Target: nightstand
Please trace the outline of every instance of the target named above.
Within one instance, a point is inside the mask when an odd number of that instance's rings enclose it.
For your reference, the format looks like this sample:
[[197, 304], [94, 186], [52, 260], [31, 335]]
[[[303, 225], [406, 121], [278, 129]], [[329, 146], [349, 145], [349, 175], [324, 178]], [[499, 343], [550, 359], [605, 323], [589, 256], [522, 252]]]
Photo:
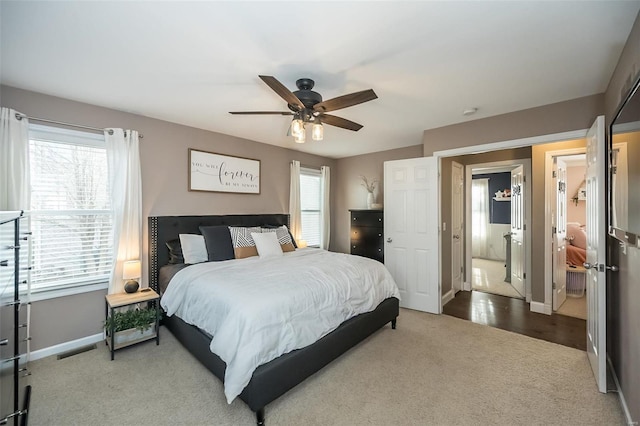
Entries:
[[121, 348], [156, 338], [156, 345], [159, 345], [159, 320], [160, 316], [159, 303], [159, 295], [152, 289], [144, 292], [140, 291], [133, 293], [123, 293], [109, 294], [105, 296], [105, 319], [114, 315], [115, 309], [141, 303], [145, 303], [151, 306], [155, 311], [155, 322], [151, 324], [150, 328], [142, 332], [135, 328], [114, 332], [112, 328], [105, 327], [106, 331], [106, 344], [109, 346], [112, 360], [114, 359], [114, 352]]

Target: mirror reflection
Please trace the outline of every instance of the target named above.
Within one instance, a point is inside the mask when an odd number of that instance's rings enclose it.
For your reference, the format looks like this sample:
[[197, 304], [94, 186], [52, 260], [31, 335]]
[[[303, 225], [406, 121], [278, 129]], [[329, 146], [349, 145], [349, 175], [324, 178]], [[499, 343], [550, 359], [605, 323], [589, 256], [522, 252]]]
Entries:
[[612, 124], [611, 129], [612, 136], [611, 175], [612, 202], [611, 207], [611, 226], [620, 230], [638, 235], [640, 234], [640, 182], [640, 92], [637, 85]]

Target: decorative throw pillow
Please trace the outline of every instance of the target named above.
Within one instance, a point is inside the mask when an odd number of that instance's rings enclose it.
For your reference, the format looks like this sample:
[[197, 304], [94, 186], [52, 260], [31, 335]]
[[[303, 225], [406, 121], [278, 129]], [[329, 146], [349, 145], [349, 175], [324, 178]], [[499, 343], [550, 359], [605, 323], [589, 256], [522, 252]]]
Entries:
[[203, 235], [189, 234], [179, 234], [180, 241], [184, 258], [185, 264], [194, 264], [208, 261], [208, 255]]
[[165, 243], [169, 251], [169, 259], [168, 264], [183, 264], [185, 263], [180, 242], [180, 239], [173, 239]]
[[199, 228], [204, 238], [208, 254], [208, 261], [220, 261], [234, 259], [235, 256], [233, 244], [228, 226], [221, 225], [217, 226], [200, 226]]
[[275, 233], [280, 244], [283, 252], [295, 251], [295, 247], [291, 235], [288, 228], [284, 225], [277, 227], [263, 227], [262, 232], [265, 233]]
[[266, 232], [264, 233], [251, 233], [253, 239], [254, 239], [258, 253], [261, 259], [264, 258], [270, 258], [281, 257], [283, 254], [280, 243], [275, 232]]
[[258, 255], [255, 242], [252, 237], [251, 233], [260, 233], [262, 232], [260, 227], [234, 227], [230, 226], [229, 229], [233, 245], [236, 260], [239, 259]]

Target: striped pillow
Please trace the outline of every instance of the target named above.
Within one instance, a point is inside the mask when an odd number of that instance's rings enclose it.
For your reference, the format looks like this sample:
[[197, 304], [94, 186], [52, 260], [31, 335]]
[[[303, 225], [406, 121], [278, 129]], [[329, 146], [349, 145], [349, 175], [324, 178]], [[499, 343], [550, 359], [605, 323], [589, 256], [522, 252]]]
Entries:
[[263, 227], [262, 230], [263, 233], [268, 232], [275, 232], [278, 240], [281, 246], [283, 252], [295, 251], [295, 248], [291, 236], [288, 229], [284, 224], [282, 226], [274, 228], [269, 228]]
[[257, 233], [261, 233], [262, 231], [260, 227], [234, 227], [230, 226], [229, 228], [234, 250], [235, 258], [239, 259], [258, 255], [256, 245], [251, 235], [252, 232]]

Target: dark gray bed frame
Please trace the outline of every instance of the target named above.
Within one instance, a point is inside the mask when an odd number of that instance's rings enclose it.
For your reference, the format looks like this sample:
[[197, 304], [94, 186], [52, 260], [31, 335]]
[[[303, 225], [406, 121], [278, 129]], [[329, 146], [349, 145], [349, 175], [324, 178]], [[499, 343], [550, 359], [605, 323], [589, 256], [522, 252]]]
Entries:
[[[374, 311], [359, 315], [346, 321], [335, 330], [309, 346], [283, 355], [257, 368], [254, 373], [251, 380], [239, 397], [255, 412], [258, 425], [265, 425], [265, 406], [313, 374], [388, 323], [394, 328], [399, 311], [399, 302], [397, 298], [387, 298]], [[289, 216], [285, 214], [267, 214], [262, 215], [188, 216], [154, 216], [148, 218], [149, 230], [149, 286], [159, 292], [158, 278], [159, 267], [168, 263], [169, 257], [165, 242], [179, 237], [179, 233], [200, 233], [199, 226], [219, 225], [238, 226], [289, 225]], [[164, 316], [163, 323], [182, 344], [205, 366], [223, 382], [226, 365], [218, 356], [210, 351], [209, 347], [211, 340], [206, 334], [196, 327], [186, 323], [175, 315], [170, 317]]]

